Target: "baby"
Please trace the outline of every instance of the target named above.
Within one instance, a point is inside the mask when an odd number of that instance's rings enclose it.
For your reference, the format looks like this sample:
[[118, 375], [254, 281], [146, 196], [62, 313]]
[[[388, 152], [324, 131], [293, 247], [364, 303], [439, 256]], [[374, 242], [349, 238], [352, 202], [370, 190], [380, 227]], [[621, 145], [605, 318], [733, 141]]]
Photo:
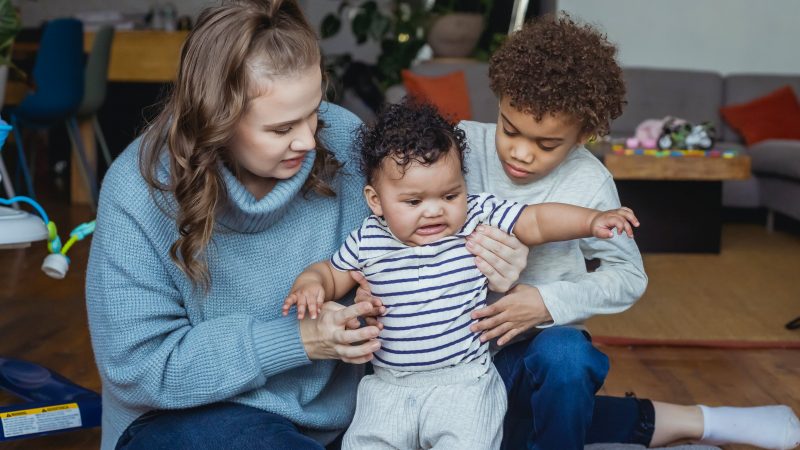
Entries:
[[470, 332], [471, 312], [485, 304], [488, 288], [487, 278], [476, 267], [473, 255], [465, 248], [466, 238], [479, 224], [492, 225], [514, 235], [527, 246], [586, 237], [612, 238], [615, 230], [632, 237], [631, 224], [639, 226], [632, 210], [625, 208], [604, 212], [558, 203], [526, 205], [496, 198], [490, 194], [469, 195], [466, 191], [463, 162], [466, 143], [463, 132], [440, 116], [432, 106], [407, 101], [387, 108], [372, 126], [363, 127], [357, 140], [362, 150], [362, 167], [368, 179], [364, 194], [372, 214], [351, 234], [332, 259], [311, 265], [297, 278], [282, 308], [285, 315], [294, 304], [301, 319], [307, 310], [313, 319], [323, 302], [339, 299], [357, 285], [347, 271], [360, 271], [368, 281], [373, 295], [380, 298], [386, 309], [379, 338], [382, 347], [374, 355], [374, 373], [360, 381], [355, 418], [344, 437], [343, 449], [380, 448], [499, 449], [506, 406], [506, 390], [489, 357], [488, 342], [481, 343], [479, 334]]

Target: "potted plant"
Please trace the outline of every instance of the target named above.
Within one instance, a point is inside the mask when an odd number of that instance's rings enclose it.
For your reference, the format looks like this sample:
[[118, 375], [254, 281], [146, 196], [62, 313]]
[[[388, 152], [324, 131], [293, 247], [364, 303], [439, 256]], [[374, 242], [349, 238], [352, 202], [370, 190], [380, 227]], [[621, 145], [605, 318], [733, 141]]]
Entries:
[[[388, 87], [401, 83], [401, 71], [410, 67], [426, 43], [431, 45], [435, 57], [459, 57], [472, 56], [487, 59], [490, 48], [474, 50], [484, 29], [484, 25], [493, 5], [493, 0], [394, 0], [387, 2], [342, 0], [336, 13], [329, 14], [324, 17], [320, 26], [322, 40], [331, 37], [340, 31], [344, 18], [352, 17], [349, 25], [358, 45], [371, 41], [380, 44], [380, 53], [375, 64], [354, 61], [350, 54], [326, 55], [326, 66], [333, 79], [333, 94], [338, 94], [350, 88], [374, 111], [383, 102], [383, 94]], [[496, 39], [488, 43], [494, 46]], [[330, 97], [338, 100], [337, 95]]]
[[320, 27], [322, 40], [337, 34], [341, 28], [343, 16], [352, 15], [351, 30], [359, 45], [371, 40], [378, 43], [381, 49], [376, 64], [370, 65], [353, 61], [349, 54], [328, 56], [328, 69], [340, 80], [347, 78], [353, 64], [358, 64], [359, 72], [366, 70], [372, 74], [375, 86], [381, 91], [400, 82], [400, 71], [409, 66], [425, 43], [424, 30], [429, 16], [422, 1], [393, 0], [387, 10], [382, 10], [374, 0], [353, 3], [344, 0], [340, 5], [336, 14], [329, 14], [324, 17]]
[[13, 63], [11, 59], [12, 46], [17, 35], [21, 28], [21, 23], [18, 11], [12, 4], [11, 0], [0, 0], [0, 105], [3, 104], [9, 67], [18, 73], [23, 74]]
[[427, 41], [432, 50], [434, 57], [441, 58], [447, 57], [454, 58], [464, 58], [472, 55], [483, 33], [487, 18], [492, 6], [492, 0], [476, 0], [460, 1], [452, 0], [444, 1], [440, 0], [435, 2], [431, 11], [434, 18], [427, 32]]

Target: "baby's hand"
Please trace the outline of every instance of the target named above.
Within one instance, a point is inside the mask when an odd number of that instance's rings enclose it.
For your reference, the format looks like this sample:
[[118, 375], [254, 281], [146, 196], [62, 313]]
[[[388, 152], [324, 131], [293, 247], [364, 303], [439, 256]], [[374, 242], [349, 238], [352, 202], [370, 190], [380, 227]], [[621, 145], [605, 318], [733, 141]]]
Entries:
[[325, 295], [324, 288], [321, 283], [315, 282], [309, 282], [294, 286], [291, 293], [285, 300], [282, 308], [282, 312], [284, 316], [288, 315], [289, 310], [292, 305], [297, 305], [298, 319], [303, 319], [307, 308], [312, 319], [316, 319], [318, 311], [320, 311], [324, 301]]
[[600, 238], [612, 238], [614, 235], [613, 230], [616, 229], [620, 235], [624, 232], [632, 239], [633, 235], [631, 224], [635, 227], [641, 225], [631, 209], [626, 207], [622, 207], [618, 209], [602, 212], [596, 215], [591, 224], [591, 229], [593, 236]]

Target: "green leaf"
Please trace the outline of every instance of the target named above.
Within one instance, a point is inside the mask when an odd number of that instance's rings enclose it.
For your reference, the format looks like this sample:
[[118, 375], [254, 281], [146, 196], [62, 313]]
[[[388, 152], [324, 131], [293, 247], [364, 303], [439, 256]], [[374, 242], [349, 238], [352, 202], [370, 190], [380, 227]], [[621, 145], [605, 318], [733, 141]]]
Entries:
[[0, 65], [10, 65], [11, 44], [21, 28], [21, 22], [18, 14], [16, 10], [13, 6], [10, 0], [0, 0], [0, 40], [3, 44], [2, 51], [0, 51], [3, 61]]
[[389, 31], [391, 24], [390, 20], [388, 17], [378, 14], [373, 19], [367, 31], [370, 38], [377, 41], [381, 40], [385, 34]]
[[376, 13], [378, 9], [377, 4], [375, 1], [371, 0], [370, 1], [364, 2], [360, 7], [362, 10], [368, 14], [372, 14]]
[[333, 14], [327, 14], [323, 19], [321, 23], [320, 28], [321, 38], [324, 39], [331, 37], [338, 33], [341, 27], [341, 21], [339, 17]]
[[358, 44], [362, 44], [367, 41], [369, 30], [372, 20], [371, 14], [365, 10], [361, 10], [353, 19], [351, 26], [354, 35]]

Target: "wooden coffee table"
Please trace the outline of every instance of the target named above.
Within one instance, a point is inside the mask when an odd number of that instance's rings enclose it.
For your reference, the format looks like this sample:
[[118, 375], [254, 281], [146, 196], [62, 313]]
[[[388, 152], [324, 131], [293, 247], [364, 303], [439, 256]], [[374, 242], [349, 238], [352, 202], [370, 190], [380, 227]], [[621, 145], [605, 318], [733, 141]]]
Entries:
[[614, 154], [608, 145], [603, 154], [603, 162], [614, 177], [622, 204], [633, 208], [642, 224], [635, 232], [637, 243], [642, 252], [707, 253], [719, 253], [721, 236], [722, 180], [747, 180], [751, 175], [749, 155], [739, 154], [732, 158], [695, 156], [663, 157], [644, 155], [624, 155]]

